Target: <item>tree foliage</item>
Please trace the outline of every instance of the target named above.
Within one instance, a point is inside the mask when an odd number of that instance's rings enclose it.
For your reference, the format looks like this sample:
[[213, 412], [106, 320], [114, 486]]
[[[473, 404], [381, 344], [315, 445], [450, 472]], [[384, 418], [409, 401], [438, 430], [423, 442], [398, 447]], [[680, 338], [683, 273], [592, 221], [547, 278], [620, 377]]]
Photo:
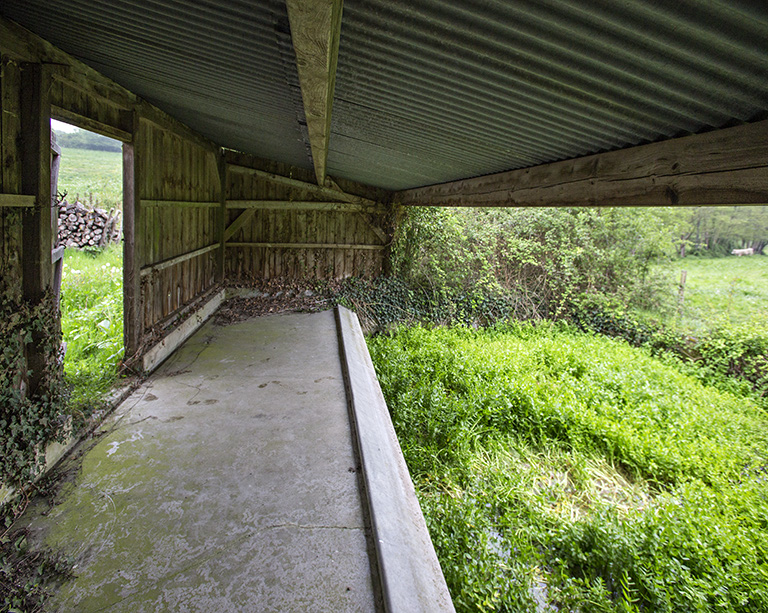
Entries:
[[62, 147], [102, 151], [122, 151], [122, 142], [85, 130], [78, 130], [73, 132], [55, 132], [57, 144]]
[[408, 210], [399, 225], [392, 252], [393, 273], [415, 286], [459, 295], [480, 289], [508, 295], [518, 306], [516, 315], [521, 318], [541, 318], [560, 315], [575, 296], [585, 292], [597, 292], [618, 295], [641, 306], [653, 299], [651, 265], [656, 259], [673, 251], [671, 236], [664, 229], [663, 220], [646, 209], [445, 209], [420, 207]]

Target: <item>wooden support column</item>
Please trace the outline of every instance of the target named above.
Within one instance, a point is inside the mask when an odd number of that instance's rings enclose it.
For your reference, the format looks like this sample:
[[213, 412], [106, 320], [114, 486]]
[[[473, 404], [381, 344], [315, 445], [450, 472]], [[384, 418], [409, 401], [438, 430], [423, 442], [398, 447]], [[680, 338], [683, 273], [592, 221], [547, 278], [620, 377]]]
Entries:
[[[33, 304], [37, 304], [51, 287], [52, 275], [51, 253], [53, 244], [52, 228], [50, 107], [50, 72], [48, 67], [35, 63], [21, 64], [21, 187], [24, 194], [35, 195], [34, 206], [24, 211], [23, 220], [23, 246], [22, 250], [23, 298]], [[27, 347], [27, 366], [30, 373], [28, 378], [30, 392], [34, 394], [45, 366], [44, 357], [40, 354], [37, 340], [33, 334], [33, 340]], [[54, 313], [50, 325], [59, 325]]]
[[342, 0], [286, 0], [293, 44], [296, 56], [299, 81], [301, 89], [314, 167], [318, 185], [325, 185], [333, 97], [334, 93], [341, 24]]
[[123, 273], [124, 289], [124, 342], [126, 359], [132, 358], [139, 348], [143, 329], [141, 301], [141, 278], [140, 273], [142, 261], [138, 237], [141, 217], [141, 188], [138, 158], [140, 154], [140, 123], [138, 115], [134, 113], [131, 143], [123, 143], [123, 234], [124, 238], [123, 253], [124, 269]]
[[23, 264], [23, 283], [25, 299], [36, 302], [41, 299], [44, 293], [50, 286], [52, 276], [51, 261], [52, 238], [51, 225], [51, 157], [49, 88], [50, 76], [48, 68], [39, 64], [29, 63], [21, 65], [21, 116], [22, 138], [21, 146], [22, 158], [22, 193], [36, 196], [34, 207], [24, 213], [23, 233], [24, 241]]
[[221, 150], [217, 154], [217, 161], [220, 191], [219, 192], [219, 208], [217, 218], [216, 236], [219, 240], [220, 244], [220, 248], [216, 255], [216, 281], [222, 284], [225, 280], [225, 257], [226, 259], [225, 246], [226, 238], [225, 233], [227, 221], [227, 167], [223, 153]]

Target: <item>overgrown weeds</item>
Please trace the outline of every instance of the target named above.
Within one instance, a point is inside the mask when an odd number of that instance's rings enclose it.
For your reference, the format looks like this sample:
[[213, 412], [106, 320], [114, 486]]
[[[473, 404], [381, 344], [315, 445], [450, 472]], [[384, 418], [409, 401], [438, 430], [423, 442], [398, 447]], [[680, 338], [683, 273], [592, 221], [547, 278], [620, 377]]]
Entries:
[[369, 339], [370, 350], [457, 609], [464, 611], [486, 610], [663, 611], [768, 611], [767, 564], [764, 551], [768, 551], [767, 418], [752, 401], [713, 389], [625, 343], [587, 335], [561, 325], [512, 324], [481, 331], [413, 328]]

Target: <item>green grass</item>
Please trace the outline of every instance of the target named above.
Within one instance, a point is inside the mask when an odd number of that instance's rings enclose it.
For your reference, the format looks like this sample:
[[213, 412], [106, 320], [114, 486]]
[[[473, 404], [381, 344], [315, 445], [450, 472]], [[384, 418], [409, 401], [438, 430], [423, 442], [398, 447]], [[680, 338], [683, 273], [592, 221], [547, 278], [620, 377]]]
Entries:
[[68, 344], [64, 366], [66, 381], [74, 387], [70, 403], [74, 411], [85, 412], [99, 402], [102, 395], [110, 389], [117, 377], [117, 365], [123, 354], [122, 265], [121, 245], [113, 245], [101, 252], [92, 253], [70, 249], [66, 249], [61, 294], [62, 328], [64, 341]]
[[737, 257], [730, 256], [716, 259], [690, 257], [675, 261], [669, 268], [678, 284], [683, 270], [687, 271], [687, 276], [684, 295], [684, 305], [680, 319], [680, 326], [696, 331], [710, 327], [714, 323], [748, 324], [753, 321], [768, 321], [768, 256]]
[[515, 325], [482, 331], [413, 328], [370, 339], [369, 346], [457, 611], [534, 611], [541, 610], [592, 611], [768, 611], [768, 420], [753, 402], [712, 389], [626, 344], [551, 325]]
[[62, 153], [58, 186], [58, 192], [67, 192], [67, 200], [72, 203], [78, 194], [82, 202], [92, 204], [108, 210], [112, 208], [122, 209], [122, 152], [98, 151], [82, 149], [62, 148]]

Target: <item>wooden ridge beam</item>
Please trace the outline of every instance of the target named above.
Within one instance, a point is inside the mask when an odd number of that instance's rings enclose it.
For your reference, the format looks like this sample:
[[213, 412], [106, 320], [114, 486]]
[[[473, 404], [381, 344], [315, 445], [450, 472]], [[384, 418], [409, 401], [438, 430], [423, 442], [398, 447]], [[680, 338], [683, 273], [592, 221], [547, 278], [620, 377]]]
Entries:
[[330, 139], [331, 119], [338, 56], [343, 0], [285, 0], [291, 29], [291, 35], [296, 57], [297, 67], [314, 167], [318, 185], [325, 185], [329, 139]]
[[768, 204], [768, 120], [757, 122], [575, 159], [403, 191], [394, 194], [394, 202], [405, 205], [476, 206], [696, 206]]

